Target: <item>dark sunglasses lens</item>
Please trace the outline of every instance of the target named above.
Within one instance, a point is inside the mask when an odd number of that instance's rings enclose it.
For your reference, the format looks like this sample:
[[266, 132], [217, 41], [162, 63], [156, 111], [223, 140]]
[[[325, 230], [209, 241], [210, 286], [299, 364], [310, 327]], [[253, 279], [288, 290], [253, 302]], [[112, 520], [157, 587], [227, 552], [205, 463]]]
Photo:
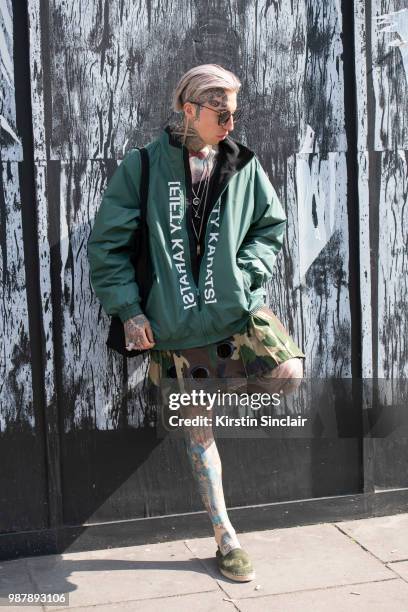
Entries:
[[[219, 115], [219, 124], [222, 125], [228, 122], [230, 118], [231, 114], [229, 111], [224, 111], [226, 112], [221, 112]], [[233, 117], [234, 123], [239, 120], [242, 115], [242, 110], [240, 109], [236, 110], [234, 114], [233, 112]]]

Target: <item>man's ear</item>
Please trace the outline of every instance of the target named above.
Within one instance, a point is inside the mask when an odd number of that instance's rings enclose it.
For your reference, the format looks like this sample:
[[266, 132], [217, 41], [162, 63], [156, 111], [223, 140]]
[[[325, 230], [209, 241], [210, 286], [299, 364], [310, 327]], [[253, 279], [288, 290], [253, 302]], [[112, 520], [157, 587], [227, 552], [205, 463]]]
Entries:
[[185, 118], [193, 122], [197, 118], [196, 113], [196, 107], [192, 103], [186, 102], [183, 107]]
[[183, 106], [183, 110], [186, 118], [192, 119], [194, 114], [194, 109], [192, 104], [188, 102], [186, 102]]

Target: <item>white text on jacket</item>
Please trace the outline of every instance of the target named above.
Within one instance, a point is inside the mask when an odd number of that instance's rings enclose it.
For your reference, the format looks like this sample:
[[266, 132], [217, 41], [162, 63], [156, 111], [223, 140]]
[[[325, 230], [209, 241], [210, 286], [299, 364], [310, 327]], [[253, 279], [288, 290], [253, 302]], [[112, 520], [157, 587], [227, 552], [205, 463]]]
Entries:
[[188, 279], [186, 271], [185, 256], [183, 240], [182, 236], [181, 223], [183, 218], [180, 194], [180, 182], [168, 182], [169, 192], [169, 212], [171, 240], [172, 256], [175, 267], [178, 273], [179, 287], [184, 309], [188, 309], [196, 305], [195, 294]]

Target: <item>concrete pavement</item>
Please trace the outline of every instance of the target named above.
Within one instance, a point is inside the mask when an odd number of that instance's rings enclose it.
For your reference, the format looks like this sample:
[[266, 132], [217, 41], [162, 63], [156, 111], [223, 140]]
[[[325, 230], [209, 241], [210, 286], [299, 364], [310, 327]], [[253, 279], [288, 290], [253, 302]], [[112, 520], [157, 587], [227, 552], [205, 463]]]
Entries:
[[[70, 610], [168, 612], [191, 609], [195, 612], [224, 611], [335, 612], [390, 612], [408, 612], [408, 514], [239, 534], [241, 545], [251, 554], [257, 574], [255, 582], [237, 584], [218, 574], [214, 558], [216, 546], [213, 537], [138, 546], [36, 557], [0, 562], [0, 593], [4, 596], [8, 592], [43, 593], [67, 593]], [[58, 610], [69, 606], [63, 606], [43, 605], [43, 610]], [[39, 611], [42, 607], [29, 605], [23, 609]], [[8, 605], [2, 609], [17, 609]]]

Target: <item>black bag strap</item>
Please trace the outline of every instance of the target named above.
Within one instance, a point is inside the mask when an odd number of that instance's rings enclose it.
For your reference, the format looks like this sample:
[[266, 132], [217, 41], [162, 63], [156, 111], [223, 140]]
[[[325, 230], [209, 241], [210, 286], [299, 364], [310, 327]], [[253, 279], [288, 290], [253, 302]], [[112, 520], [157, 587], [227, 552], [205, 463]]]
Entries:
[[[149, 253], [149, 239], [147, 221], [147, 209], [149, 182], [149, 157], [146, 148], [139, 148], [141, 159], [140, 196], [140, 223], [135, 232], [136, 243], [133, 243], [134, 248], [138, 244], [137, 258], [132, 258], [132, 263], [135, 268], [135, 274], [139, 287], [142, 307], [144, 307], [152, 283], [151, 265]], [[147, 350], [137, 350], [127, 351], [125, 348], [125, 337], [123, 324], [118, 316], [112, 316], [107, 341], [107, 346], [116, 351], [127, 358], [142, 354]]]
[[149, 177], [149, 158], [148, 153], [145, 147], [139, 148], [141, 159], [141, 166], [140, 189], [140, 223], [143, 228], [147, 230], [147, 203], [148, 199]]

